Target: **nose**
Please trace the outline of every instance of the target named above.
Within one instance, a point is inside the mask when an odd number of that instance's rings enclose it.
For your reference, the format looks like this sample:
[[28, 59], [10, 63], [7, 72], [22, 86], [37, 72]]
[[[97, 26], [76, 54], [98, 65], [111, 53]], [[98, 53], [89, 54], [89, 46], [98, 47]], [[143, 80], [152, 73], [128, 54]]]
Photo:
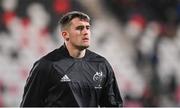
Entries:
[[84, 35], [89, 35], [87, 34], [91, 31], [87, 28], [84, 28], [82, 32]]

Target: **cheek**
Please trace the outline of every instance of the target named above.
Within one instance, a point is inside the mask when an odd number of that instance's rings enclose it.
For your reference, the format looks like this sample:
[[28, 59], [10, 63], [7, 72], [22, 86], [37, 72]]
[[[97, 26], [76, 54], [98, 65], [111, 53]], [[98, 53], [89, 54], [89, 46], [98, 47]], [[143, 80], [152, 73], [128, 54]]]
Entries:
[[80, 41], [80, 36], [79, 36], [75, 34], [70, 36], [70, 40], [72, 43], [76, 43]]
[[80, 35], [80, 32], [78, 31], [74, 31], [76, 30], [70, 32], [70, 34], [71, 37], [76, 37]]
[[89, 36], [91, 36], [91, 31], [88, 32]]
[[88, 31], [87, 32], [89, 36], [91, 35], [91, 31], [90, 30]]
[[80, 42], [82, 37], [81, 36], [81, 32], [79, 31], [72, 31], [69, 33], [70, 37], [70, 41], [74, 43]]

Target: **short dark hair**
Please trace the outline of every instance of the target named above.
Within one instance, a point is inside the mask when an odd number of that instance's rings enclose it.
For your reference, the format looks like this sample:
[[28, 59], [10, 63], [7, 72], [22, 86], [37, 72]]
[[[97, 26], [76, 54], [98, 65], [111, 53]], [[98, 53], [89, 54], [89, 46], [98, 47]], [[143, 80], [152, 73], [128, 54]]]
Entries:
[[71, 20], [75, 18], [79, 18], [88, 21], [86, 22], [90, 22], [90, 17], [86, 14], [82, 12], [78, 11], [73, 11], [69, 12], [62, 16], [58, 23], [60, 24], [61, 29], [62, 29], [69, 24]]

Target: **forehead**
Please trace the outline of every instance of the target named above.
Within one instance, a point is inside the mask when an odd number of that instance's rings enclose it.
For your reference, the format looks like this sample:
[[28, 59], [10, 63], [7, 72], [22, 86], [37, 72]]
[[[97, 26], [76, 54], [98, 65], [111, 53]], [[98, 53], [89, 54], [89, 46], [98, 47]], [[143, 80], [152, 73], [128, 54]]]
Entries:
[[76, 26], [77, 25], [90, 25], [90, 24], [87, 20], [78, 18], [75, 18], [71, 20], [71, 24]]

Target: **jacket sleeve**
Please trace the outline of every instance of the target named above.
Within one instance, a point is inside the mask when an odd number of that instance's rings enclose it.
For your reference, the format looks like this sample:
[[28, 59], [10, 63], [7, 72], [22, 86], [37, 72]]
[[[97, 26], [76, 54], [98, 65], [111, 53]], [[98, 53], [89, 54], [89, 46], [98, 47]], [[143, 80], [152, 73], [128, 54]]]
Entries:
[[43, 100], [46, 93], [46, 88], [48, 84], [47, 85], [48, 79], [49, 69], [50, 67], [46, 62], [42, 61], [40, 62], [36, 62], [31, 70], [26, 82], [26, 84], [24, 88], [24, 92], [22, 100], [20, 105], [21, 107], [32, 106], [43, 106], [43, 101], [45, 100]]
[[106, 60], [107, 76], [107, 77], [105, 85], [102, 90], [102, 93], [100, 101], [100, 106], [105, 107], [121, 107], [123, 106], [123, 102], [118, 86], [114, 73], [113, 69], [112, 68], [108, 62]]

